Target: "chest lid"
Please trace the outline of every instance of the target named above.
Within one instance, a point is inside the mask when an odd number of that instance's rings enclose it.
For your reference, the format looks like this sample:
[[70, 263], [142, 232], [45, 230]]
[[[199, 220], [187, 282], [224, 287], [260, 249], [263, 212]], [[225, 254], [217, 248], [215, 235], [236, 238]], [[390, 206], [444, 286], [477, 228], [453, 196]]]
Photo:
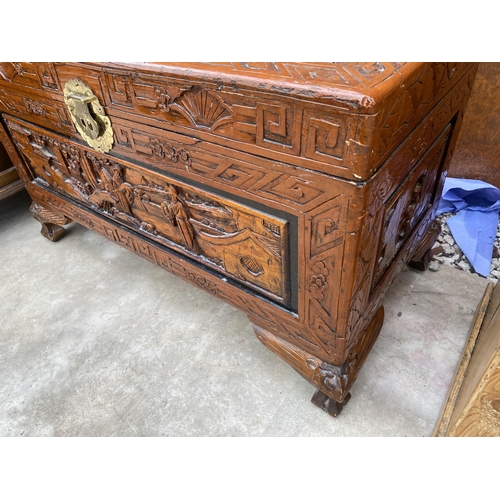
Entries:
[[[62, 90], [70, 79], [79, 78], [93, 90], [112, 121], [114, 117], [148, 125], [245, 152], [355, 181], [367, 180], [441, 99], [471, 72], [476, 65], [468, 63], [178, 63], [37, 63], [49, 65], [41, 74], [51, 74], [51, 86], [41, 79], [44, 93], [52, 99], [63, 101]], [[0, 85], [22, 78], [23, 65], [15, 71], [6, 63], [0, 63]]]

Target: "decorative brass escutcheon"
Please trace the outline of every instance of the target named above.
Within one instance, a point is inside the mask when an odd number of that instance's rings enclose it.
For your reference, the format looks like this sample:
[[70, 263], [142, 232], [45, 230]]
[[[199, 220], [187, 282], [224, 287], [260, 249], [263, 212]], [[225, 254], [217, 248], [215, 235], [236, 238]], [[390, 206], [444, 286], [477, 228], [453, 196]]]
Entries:
[[82, 81], [78, 79], [72, 79], [65, 83], [64, 92], [64, 99], [76, 128], [82, 137], [91, 147], [100, 152], [108, 152], [113, 147], [113, 132], [110, 121], [99, 101], [90, 88]]

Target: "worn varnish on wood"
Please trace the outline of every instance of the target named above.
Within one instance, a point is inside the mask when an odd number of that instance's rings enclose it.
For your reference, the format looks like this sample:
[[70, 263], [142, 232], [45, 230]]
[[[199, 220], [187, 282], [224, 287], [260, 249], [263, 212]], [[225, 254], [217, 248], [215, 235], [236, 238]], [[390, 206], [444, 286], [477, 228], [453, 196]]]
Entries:
[[55, 241], [64, 235], [64, 224], [73, 219], [242, 310], [247, 314], [260, 340], [318, 388], [312, 402], [336, 417], [349, 397], [349, 391], [380, 330], [383, 320], [382, 298], [405, 263], [425, 267], [426, 257], [440, 229], [433, 219], [477, 66], [469, 63], [155, 63], [0, 63], [1, 139], [15, 162], [33, 200], [32, 213], [42, 224], [42, 234]]

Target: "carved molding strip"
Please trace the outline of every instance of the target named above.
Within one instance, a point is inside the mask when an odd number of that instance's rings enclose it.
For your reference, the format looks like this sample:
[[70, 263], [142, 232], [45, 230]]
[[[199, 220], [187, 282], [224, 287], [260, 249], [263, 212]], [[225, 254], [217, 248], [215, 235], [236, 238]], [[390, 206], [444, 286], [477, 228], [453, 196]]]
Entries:
[[132, 128], [120, 120], [114, 122], [114, 128], [116, 132], [116, 141], [115, 150], [123, 155], [144, 161], [144, 156], [149, 161], [162, 168], [167, 161], [169, 167], [182, 170], [182, 174], [205, 180], [209, 179], [226, 186], [244, 189], [261, 197], [298, 207], [310, 207], [320, 202], [324, 197], [326, 190], [325, 186], [334, 185], [330, 178], [319, 179], [305, 172], [295, 175], [291, 175], [281, 170], [277, 170], [278, 166], [274, 162], [266, 161], [261, 165], [257, 163], [255, 158], [248, 158], [256, 163], [235, 158], [231, 159], [220, 153], [212, 152], [196, 145], [185, 145], [148, 133], [143, 130], [139, 131]]

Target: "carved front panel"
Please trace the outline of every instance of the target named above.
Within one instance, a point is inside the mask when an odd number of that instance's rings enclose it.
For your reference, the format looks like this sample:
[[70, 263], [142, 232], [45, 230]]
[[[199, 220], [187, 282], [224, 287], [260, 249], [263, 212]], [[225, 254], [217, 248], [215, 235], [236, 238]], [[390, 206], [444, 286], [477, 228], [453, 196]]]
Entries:
[[417, 224], [427, 208], [433, 202], [436, 183], [439, 179], [439, 175], [449, 134], [452, 126], [448, 125], [433, 145], [427, 152], [405, 180], [403, 184], [385, 205], [381, 240], [373, 282], [373, 287], [393, 260], [411, 232]]
[[26, 160], [31, 178], [41, 185], [47, 186], [144, 235], [189, 256], [199, 262], [224, 273], [282, 303], [289, 303], [288, 255], [288, 221], [261, 212], [159, 175], [145, 169], [99, 154], [40, 129], [7, 119], [7, 123], [17, 145]]
[[60, 86], [55, 68], [55, 64], [48, 62], [39, 62], [35, 63], [27, 62], [0, 62], [0, 81], [3, 81], [45, 91], [55, 91], [61, 88]]
[[215, 83], [196, 83], [181, 79], [159, 79], [153, 76], [115, 72], [104, 72], [100, 78], [105, 98], [109, 107], [150, 117], [192, 129], [202, 133], [210, 133], [298, 156], [300, 151], [302, 111], [301, 107], [274, 101], [255, 102], [255, 99], [243, 99], [239, 93], [227, 92], [239, 89], [233, 88], [220, 92]]
[[5, 88], [0, 85], [0, 111], [24, 117], [36, 123], [43, 125], [50, 124], [58, 130], [65, 132], [73, 132], [74, 128], [68, 111], [64, 104], [55, 100], [51, 100], [32, 94], [26, 94], [19, 92], [14, 93]]

